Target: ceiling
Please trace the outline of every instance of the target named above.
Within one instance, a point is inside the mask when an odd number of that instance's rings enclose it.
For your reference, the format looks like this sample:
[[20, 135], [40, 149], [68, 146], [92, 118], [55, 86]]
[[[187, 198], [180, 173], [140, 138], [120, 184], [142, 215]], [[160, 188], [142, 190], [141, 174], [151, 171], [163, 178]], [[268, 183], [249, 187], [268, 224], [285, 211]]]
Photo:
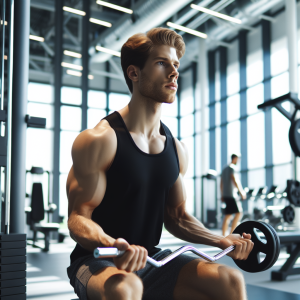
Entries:
[[[83, 1], [90, 1], [90, 17], [112, 23], [110, 28], [90, 23], [89, 38], [90, 70], [91, 74], [97, 75], [104, 79], [108, 77], [123, 81], [119, 58], [96, 51], [94, 46], [98, 45], [119, 51], [123, 43], [133, 34], [139, 32], [145, 32], [151, 28], [160, 26], [167, 27], [166, 22], [172, 22], [207, 34], [206, 44], [209, 50], [218, 46], [230, 47], [230, 41], [241, 30], [254, 30], [254, 26], [263, 18], [272, 21], [272, 12], [282, 9], [284, 5], [284, 0], [222, 0], [218, 1], [210, 0], [109, 0], [106, 1], [131, 9], [135, 12], [131, 15], [106, 7], [96, 4], [96, 0], [64, 0], [64, 5], [81, 10]], [[30, 40], [30, 80], [37, 78], [41, 81], [53, 81], [55, 38], [55, 0], [31, 0], [30, 21], [30, 34], [44, 37], [45, 41], [41, 42]], [[82, 16], [64, 11], [63, 42], [63, 49], [81, 53], [82, 34]], [[181, 61], [181, 68], [187, 66], [198, 57], [197, 44], [199, 37], [180, 31], [176, 31], [183, 36], [186, 46], [186, 54]], [[195, 10], [189, 6], [193, 3], [242, 20], [242, 24], [235, 24]], [[80, 65], [82, 60], [64, 55], [63, 61]], [[63, 75], [68, 77], [67, 84], [81, 84], [77, 77], [65, 74]], [[109, 72], [105, 67], [105, 61], [109, 61], [110, 67]]]

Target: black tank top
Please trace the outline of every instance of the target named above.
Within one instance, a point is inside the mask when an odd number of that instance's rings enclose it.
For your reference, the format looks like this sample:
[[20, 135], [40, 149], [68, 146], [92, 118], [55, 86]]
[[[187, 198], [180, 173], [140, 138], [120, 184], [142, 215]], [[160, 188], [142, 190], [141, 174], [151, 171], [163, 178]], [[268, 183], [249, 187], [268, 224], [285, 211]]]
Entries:
[[[117, 138], [117, 151], [113, 162], [106, 174], [107, 178], [107, 185], [105, 194], [101, 203], [94, 211], [92, 215], [92, 220], [101, 226], [105, 233], [114, 238], [124, 238], [128, 243], [142, 246], [146, 248], [150, 256], [154, 255], [159, 249], [154, 247], [159, 243], [162, 231], [165, 201], [169, 191], [178, 177], [179, 173], [179, 164], [175, 141], [168, 127], [161, 122], [160, 132], [166, 136], [165, 146], [163, 151], [158, 154], [148, 154], [139, 149], [132, 138], [121, 116], [117, 111], [104, 118], [114, 130]], [[78, 258], [92, 253], [77, 244], [71, 255], [71, 264]]]

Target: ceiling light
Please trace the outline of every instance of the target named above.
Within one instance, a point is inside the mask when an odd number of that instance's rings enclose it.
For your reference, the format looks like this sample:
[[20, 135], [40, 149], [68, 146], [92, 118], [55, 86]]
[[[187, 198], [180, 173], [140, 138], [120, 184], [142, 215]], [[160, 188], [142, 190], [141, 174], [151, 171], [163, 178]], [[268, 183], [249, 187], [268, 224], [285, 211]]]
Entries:
[[64, 54], [70, 56], [77, 58], [81, 58], [83, 56], [79, 53], [73, 52], [72, 51], [64, 50]]
[[[1, 20], [1, 25], [3, 25], [3, 20]], [[7, 21], [4, 22], [6, 27], [7, 24]]]
[[186, 32], [197, 36], [203, 38], [207, 38], [207, 35], [204, 33], [188, 28], [171, 22], [167, 22], [167, 25], [170, 27]]
[[104, 6], [117, 10], [130, 14], [131, 14], [134, 12], [130, 9], [129, 9], [113, 4], [103, 1], [98, 0], [96, 3], [100, 5]]
[[199, 11], [212, 15], [216, 17], [224, 19], [228, 21], [235, 22], [233, 23], [241, 24], [242, 22], [242, 21], [236, 18], [231, 17], [224, 14], [219, 13], [209, 9], [202, 7], [199, 6], [194, 4], [191, 4], [191, 8], [192, 8]]
[[76, 14], [83, 16], [84, 16], [87, 14], [83, 11], [79, 10], [64, 6], [63, 9], [65, 11]]
[[83, 76], [82, 75], [82, 73], [78, 71], [71, 70], [67, 70], [66, 72], [67, 74], [79, 77]]
[[4, 55], [4, 60], [7, 60], [7, 55]]
[[89, 21], [96, 24], [108, 27], [111, 27], [112, 25], [111, 23], [100, 20], [94, 18], [90, 18]]
[[83, 70], [83, 67], [78, 65], [73, 64], [64, 62], [62, 62], [61, 65], [62, 67], [73, 68], [71, 69], [81, 70], [79, 71]]
[[44, 38], [42, 37], [31, 35], [29, 35], [29, 37], [32, 41], [33, 40], [41, 42], [44, 42]]
[[89, 74], [88, 77], [88, 79], [93, 80], [94, 78], [95, 77], [91, 74]]
[[121, 53], [120, 52], [105, 48], [100, 46], [96, 46], [96, 50], [110, 54], [120, 57], [121, 55]]

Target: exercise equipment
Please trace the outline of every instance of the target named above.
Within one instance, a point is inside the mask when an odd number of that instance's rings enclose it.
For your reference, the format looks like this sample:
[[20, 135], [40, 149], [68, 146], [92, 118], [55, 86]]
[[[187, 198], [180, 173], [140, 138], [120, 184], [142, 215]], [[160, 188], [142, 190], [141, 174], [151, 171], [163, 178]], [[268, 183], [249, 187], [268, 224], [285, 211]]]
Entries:
[[297, 231], [293, 232], [279, 232], [278, 235], [282, 247], [287, 247], [287, 251], [290, 255], [280, 269], [275, 271], [272, 271], [271, 275], [271, 279], [274, 280], [278, 281], [282, 281], [286, 280], [287, 276], [294, 275], [299, 275], [300, 273], [300, 268], [298, 267], [294, 267], [298, 258], [300, 257], [300, 231]]
[[[275, 99], [267, 101], [262, 104], [258, 105], [259, 110], [260, 109], [264, 109], [274, 107], [288, 119], [291, 123], [291, 125], [289, 131], [289, 139], [290, 145], [292, 149], [296, 156], [300, 156], [300, 132], [298, 131], [300, 128], [300, 119], [296, 119], [296, 116], [299, 109], [300, 111], [300, 102], [298, 98], [298, 94], [290, 92]], [[292, 114], [281, 105], [288, 100], [290, 103], [294, 105], [294, 111]]]
[[298, 181], [294, 180], [287, 180], [287, 197], [291, 204], [295, 205], [296, 207], [300, 207], [300, 184]]
[[[280, 242], [276, 232], [271, 226], [263, 222], [251, 221], [247, 221], [240, 224], [234, 231], [234, 233], [243, 234], [243, 232], [250, 233], [251, 235], [251, 239], [254, 243], [254, 246], [247, 260], [234, 260], [237, 266], [239, 266], [244, 271], [252, 273], [263, 271], [272, 267], [277, 260], [280, 250]], [[162, 260], [161, 261], [157, 261], [150, 257], [147, 257], [147, 262], [156, 267], [161, 267], [172, 260], [176, 257], [185, 252], [190, 251], [202, 258], [208, 261], [213, 262], [221, 258], [235, 249], [232, 245], [214, 256], [211, 256], [189, 245], [180, 248], [173, 252]], [[103, 258], [122, 256], [126, 251], [120, 251], [116, 248], [96, 248], [94, 251], [94, 258]], [[259, 259], [262, 253], [266, 256], [263, 260]]]
[[295, 216], [295, 212], [294, 208], [290, 205], [286, 206], [282, 211], [282, 214], [285, 222], [289, 223], [287, 224], [292, 224], [294, 220]]

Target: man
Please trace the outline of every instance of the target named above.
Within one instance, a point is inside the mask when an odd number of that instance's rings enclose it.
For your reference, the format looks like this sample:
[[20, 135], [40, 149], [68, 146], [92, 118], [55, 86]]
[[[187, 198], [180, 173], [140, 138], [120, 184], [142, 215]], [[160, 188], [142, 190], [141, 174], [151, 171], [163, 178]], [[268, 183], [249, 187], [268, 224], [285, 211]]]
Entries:
[[222, 233], [225, 237], [228, 227], [228, 225], [231, 219], [233, 214], [235, 215], [232, 222], [230, 233], [233, 232], [242, 216], [242, 207], [240, 201], [237, 201], [237, 196], [235, 192], [236, 188], [239, 192], [243, 200], [247, 199], [246, 198], [246, 194], [240, 182], [235, 174], [235, 166], [237, 165], [239, 158], [237, 154], [231, 154], [231, 163], [223, 169], [221, 177], [221, 183], [220, 185], [222, 202], [225, 202], [226, 206], [224, 210], [224, 216], [222, 228]]
[[[122, 109], [106, 117], [93, 129], [82, 132], [75, 141], [72, 150], [73, 165], [70, 171], [67, 182], [67, 191], [69, 202], [69, 217], [68, 224], [71, 236], [77, 243], [71, 257], [71, 265], [68, 269], [70, 281], [81, 300], [119, 300], [123, 299], [130, 300], [213, 299], [246, 299], [245, 284], [242, 274], [237, 270], [183, 254], [161, 268], [155, 268], [146, 263], [147, 254], [158, 261], [168, 255], [170, 250], [161, 251], [155, 247], [159, 242], [163, 223], [168, 231], [177, 237], [190, 242], [214, 246], [224, 249], [231, 245], [235, 245], [235, 250], [228, 255], [236, 259], [246, 259], [253, 247], [250, 234], [222, 236], [218, 236], [207, 229], [195, 218], [187, 213], [185, 208], [186, 196], [183, 178], [188, 166], [188, 155], [185, 145], [173, 137], [167, 127], [161, 121], [161, 103], [174, 103], [177, 86], [179, 59], [184, 55], [185, 47], [182, 37], [171, 30], [163, 28], [154, 28], [146, 34], [137, 34], [128, 39], [121, 49], [121, 62], [125, 78], [132, 95], [130, 103]], [[127, 250], [123, 256], [112, 259], [93, 259], [92, 251], [97, 247], [116, 247], [120, 250]]]

